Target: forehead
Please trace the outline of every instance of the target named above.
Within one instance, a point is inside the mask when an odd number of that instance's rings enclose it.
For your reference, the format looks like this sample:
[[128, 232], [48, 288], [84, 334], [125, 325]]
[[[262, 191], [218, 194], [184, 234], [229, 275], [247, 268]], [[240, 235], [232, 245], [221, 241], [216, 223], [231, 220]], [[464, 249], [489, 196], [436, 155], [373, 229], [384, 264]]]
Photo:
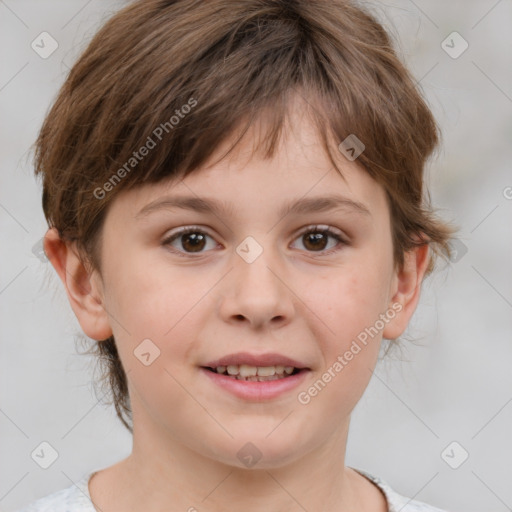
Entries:
[[[128, 209], [135, 216], [146, 213], [159, 201], [177, 199], [199, 211], [219, 214], [221, 210], [232, 215], [252, 205], [259, 205], [267, 211], [272, 208], [279, 217], [288, 211], [299, 213], [300, 208], [291, 209], [294, 203], [300, 201], [304, 211], [317, 209], [321, 210], [329, 201], [356, 213], [379, 213], [387, 204], [384, 190], [357, 161], [349, 161], [338, 149], [337, 141], [332, 140], [330, 146], [336, 165], [334, 166], [324, 148], [316, 126], [299, 103], [294, 103], [289, 112], [277, 148], [271, 158], [264, 158], [258, 148], [267, 127], [264, 114], [254, 121], [242, 137], [235, 133], [221, 144], [204, 165], [188, 174], [185, 178], [169, 178], [154, 184], [144, 185], [121, 193], [115, 201], [118, 208]], [[314, 200], [323, 197], [322, 201]]]

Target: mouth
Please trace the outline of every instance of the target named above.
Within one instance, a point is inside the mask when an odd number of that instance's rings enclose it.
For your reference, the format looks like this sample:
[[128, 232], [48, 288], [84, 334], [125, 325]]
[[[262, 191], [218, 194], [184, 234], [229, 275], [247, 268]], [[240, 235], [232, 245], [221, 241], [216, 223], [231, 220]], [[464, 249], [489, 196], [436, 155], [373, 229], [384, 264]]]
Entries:
[[239, 352], [223, 356], [219, 359], [209, 361], [200, 367], [201, 371], [217, 389], [225, 391], [245, 401], [264, 402], [289, 395], [298, 385], [303, 385], [312, 369], [299, 360], [274, 352], [261, 353], [247, 352]]
[[235, 380], [258, 382], [272, 381], [284, 379], [307, 370], [306, 368], [300, 368], [292, 366], [284, 366], [280, 365], [272, 366], [254, 366], [245, 364], [233, 365], [209, 367], [208, 366], [202, 367], [210, 372], [228, 377]]

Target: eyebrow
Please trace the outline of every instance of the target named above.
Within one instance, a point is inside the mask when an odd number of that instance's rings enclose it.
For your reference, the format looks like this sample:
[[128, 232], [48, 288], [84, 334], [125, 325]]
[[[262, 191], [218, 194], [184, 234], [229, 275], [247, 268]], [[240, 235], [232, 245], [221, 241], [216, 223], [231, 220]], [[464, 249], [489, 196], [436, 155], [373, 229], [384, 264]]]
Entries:
[[[319, 212], [323, 212], [340, 209], [372, 217], [368, 207], [362, 203], [342, 196], [334, 195], [328, 195], [319, 197], [305, 198], [285, 203], [278, 212], [278, 216], [282, 218], [290, 214], [298, 215]], [[209, 198], [202, 198], [195, 196], [166, 196], [150, 203], [143, 207], [135, 216], [136, 220], [147, 216], [151, 213], [163, 209], [179, 208], [202, 213], [209, 213], [220, 217], [224, 214], [229, 216], [233, 215], [233, 205], [228, 203]]]

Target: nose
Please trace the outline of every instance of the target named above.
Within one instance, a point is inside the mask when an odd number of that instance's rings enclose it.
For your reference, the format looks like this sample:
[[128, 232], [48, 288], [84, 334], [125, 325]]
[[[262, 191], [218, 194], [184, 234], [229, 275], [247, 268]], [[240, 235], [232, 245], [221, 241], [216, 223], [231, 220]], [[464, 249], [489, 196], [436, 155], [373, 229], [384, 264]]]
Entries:
[[265, 249], [254, 261], [250, 262], [242, 257], [235, 251], [233, 255], [233, 270], [226, 276], [221, 293], [220, 313], [224, 321], [231, 323], [247, 322], [254, 329], [269, 327], [282, 327], [290, 322], [294, 314], [294, 308], [292, 287], [280, 259], [274, 256], [270, 250]]

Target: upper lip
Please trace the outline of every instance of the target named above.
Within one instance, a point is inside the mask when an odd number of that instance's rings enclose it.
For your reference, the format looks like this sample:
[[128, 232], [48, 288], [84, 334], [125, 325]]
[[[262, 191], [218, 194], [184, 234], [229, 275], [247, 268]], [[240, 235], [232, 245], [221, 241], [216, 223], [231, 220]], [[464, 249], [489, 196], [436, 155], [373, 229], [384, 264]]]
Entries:
[[292, 366], [299, 369], [308, 369], [308, 367], [302, 363], [298, 361], [277, 353], [252, 354], [247, 352], [240, 352], [231, 354], [209, 362], [203, 366], [211, 368], [215, 368], [219, 366], [240, 365], [245, 364], [258, 367], [279, 366]]

